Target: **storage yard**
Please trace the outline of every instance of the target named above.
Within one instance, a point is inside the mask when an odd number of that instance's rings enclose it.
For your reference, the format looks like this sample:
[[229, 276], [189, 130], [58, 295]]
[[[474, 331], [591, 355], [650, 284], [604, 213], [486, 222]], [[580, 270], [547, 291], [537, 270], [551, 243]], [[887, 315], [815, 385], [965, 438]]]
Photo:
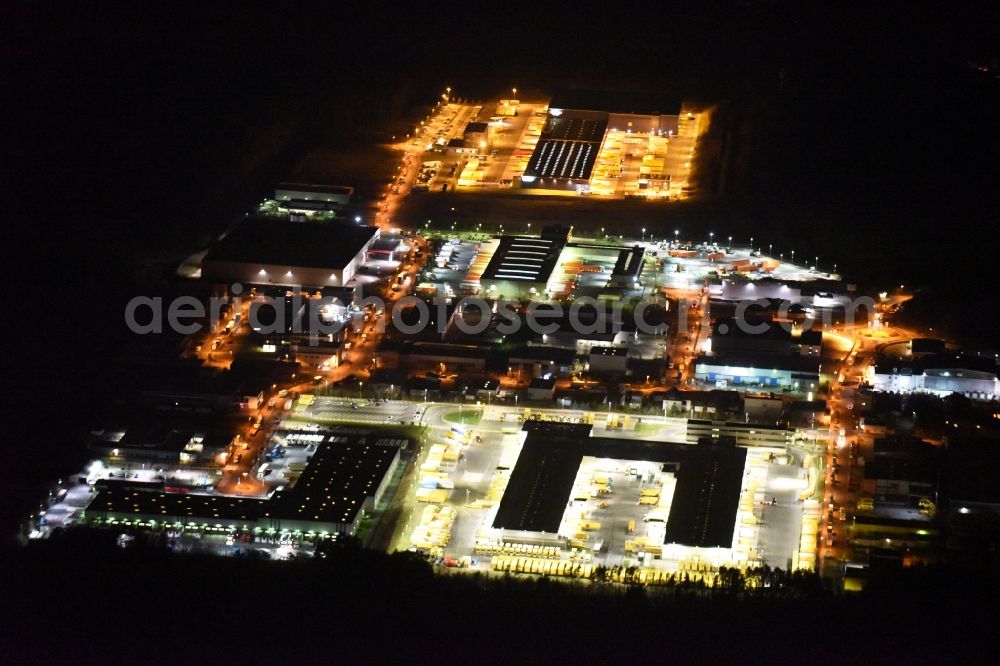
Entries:
[[633, 432], [549, 421], [556, 413], [537, 413], [522, 425], [520, 411], [496, 407], [485, 409], [478, 428], [442, 425], [432, 428], [416, 464], [413, 486], [400, 499], [405, 519], [393, 547], [426, 552], [442, 566], [541, 575], [590, 578], [597, 572], [635, 570], [635, 580], [648, 584], [665, 584], [671, 575], [684, 574], [710, 579], [721, 566], [746, 567], [766, 563], [770, 566], [804, 568], [814, 567], [815, 549], [808, 546], [812, 504], [806, 470], [799, 464], [778, 464], [777, 448], [768, 447], [746, 448], [684, 444], [636, 439]]
[[421, 168], [411, 188], [413, 192], [470, 191], [514, 189], [534, 194], [593, 195], [603, 198], [646, 198], [663, 200], [684, 198], [691, 193], [688, 181], [698, 136], [708, 128], [703, 112], [678, 106], [670, 111], [608, 112], [628, 101], [604, 94], [594, 97], [572, 96], [575, 103], [591, 105], [581, 109], [553, 109], [548, 102], [526, 102], [516, 99], [505, 99], [480, 105], [462, 104], [449, 100], [432, 123], [417, 125], [415, 136], [400, 144], [409, 152], [420, 151]]

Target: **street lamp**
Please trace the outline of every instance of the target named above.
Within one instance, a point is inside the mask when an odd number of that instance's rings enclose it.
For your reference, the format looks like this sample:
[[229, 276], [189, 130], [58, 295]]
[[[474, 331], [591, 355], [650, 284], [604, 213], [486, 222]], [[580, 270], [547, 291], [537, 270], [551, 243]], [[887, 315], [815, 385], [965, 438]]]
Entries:
[[709, 236], [710, 242], [711, 243], [714, 237], [714, 232], [709, 232]]
[[646, 228], [642, 228], [642, 240], [644, 241], [645, 234], [646, 232]]

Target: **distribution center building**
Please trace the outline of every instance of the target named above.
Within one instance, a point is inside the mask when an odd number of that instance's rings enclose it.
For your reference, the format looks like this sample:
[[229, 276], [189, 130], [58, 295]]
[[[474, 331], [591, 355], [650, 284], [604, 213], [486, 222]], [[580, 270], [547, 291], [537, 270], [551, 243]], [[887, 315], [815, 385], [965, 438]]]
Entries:
[[405, 440], [373, 438], [361, 434], [328, 432], [316, 435], [316, 449], [300, 477], [288, 488], [275, 491], [270, 497], [238, 497], [167, 491], [162, 487], [152, 487], [148, 484], [103, 484], [86, 509], [86, 518], [89, 523], [137, 522], [158, 524], [258, 530], [273, 532], [354, 533], [363, 517], [372, 513], [390, 484], [400, 459], [400, 450]]
[[514, 539], [545, 543], [558, 541], [566, 529], [567, 516], [572, 514], [582, 465], [591, 464], [603, 469], [621, 463], [630, 475], [659, 476], [672, 486], [662, 538], [656, 546], [657, 551], [668, 545], [712, 549], [731, 549], [734, 545], [738, 511], [747, 457], [746, 448], [710, 444], [691, 445], [592, 436], [590, 425], [572, 425], [534, 421], [525, 423], [526, 437], [491, 525], [492, 529]]
[[567, 90], [556, 94], [550, 102], [547, 119], [521, 179], [521, 186], [551, 190], [569, 190], [588, 192], [596, 163], [610, 131], [669, 137], [678, 134], [681, 103], [679, 99], [656, 99], [640, 94], [603, 91]]
[[296, 222], [255, 218], [248, 218], [209, 251], [202, 263], [202, 276], [213, 283], [233, 283], [306, 287], [311, 288], [348, 286], [359, 267], [366, 261], [368, 250], [379, 237], [379, 228], [343, 223], [315, 222]]

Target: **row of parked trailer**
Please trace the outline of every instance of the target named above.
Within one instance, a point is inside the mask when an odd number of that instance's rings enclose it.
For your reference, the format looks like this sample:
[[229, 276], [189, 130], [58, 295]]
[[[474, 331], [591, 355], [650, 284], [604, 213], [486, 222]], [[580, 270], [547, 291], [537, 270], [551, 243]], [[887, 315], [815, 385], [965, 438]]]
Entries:
[[497, 555], [491, 559], [491, 569], [500, 572], [518, 573], [588, 578], [592, 577], [594, 565], [568, 561], [539, 558]]
[[517, 555], [546, 558], [559, 558], [561, 551], [559, 547], [553, 546], [543, 546], [539, 545], [508, 542], [486, 541], [477, 542], [475, 549], [476, 553], [495, 555]]
[[[593, 577], [596, 565], [569, 561], [510, 556], [493, 556], [491, 563], [491, 569], [498, 572], [589, 578]], [[708, 588], [714, 585], [717, 574], [709, 571], [701, 572], [674, 572], [653, 568], [632, 569], [624, 567], [612, 567], [604, 571], [605, 580], [616, 582], [649, 585], [665, 585], [682, 580], [695, 583], [703, 582]]]

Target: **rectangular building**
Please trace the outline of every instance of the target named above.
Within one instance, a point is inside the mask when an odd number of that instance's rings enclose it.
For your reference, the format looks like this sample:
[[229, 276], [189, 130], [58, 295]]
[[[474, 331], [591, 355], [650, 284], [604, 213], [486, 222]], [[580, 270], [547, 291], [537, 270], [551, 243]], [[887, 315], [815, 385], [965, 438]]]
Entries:
[[249, 218], [218, 242], [203, 259], [202, 272], [204, 278], [214, 283], [234, 283], [264, 285], [299, 286], [306, 288], [341, 287], [350, 284], [356, 272], [366, 259], [368, 250], [379, 236], [379, 228], [339, 223], [297, 222]]
[[493, 254], [480, 279], [480, 294], [488, 298], [505, 298], [511, 300], [526, 300], [536, 298], [547, 293], [550, 278], [566, 243], [558, 238], [543, 238], [515, 236], [503, 236]]
[[651, 462], [670, 469], [677, 479], [666, 525], [664, 543], [703, 548], [732, 548], [747, 451], [743, 448], [709, 445], [698, 446], [590, 436], [591, 426], [534, 421], [525, 424], [526, 438], [492, 523], [494, 529], [517, 533], [521, 539], [526, 531], [554, 536], [558, 532], [567, 507], [578, 471], [585, 456], [617, 460]]
[[280, 183], [275, 191], [275, 199], [282, 202], [325, 203], [340, 207], [348, 205], [354, 192], [354, 187], [343, 186], [297, 183]]
[[808, 391], [818, 389], [821, 379], [819, 359], [800, 356], [759, 353], [737, 353], [714, 356], [700, 356], [695, 362], [695, 371], [697, 380], [723, 386], [735, 385], [754, 387], [776, 387], [799, 391]]
[[91, 524], [126, 520], [157, 524], [267, 530], [277, 532], [354, 533], [364, 516], [373, 512], [389, 486], [400, 459], [400, 450], [405, 440], [380, 439], [367, 434], [325, 432], [301, 477], [291, 488], [277, 491], [267, 498], [250, 498], [169, 492], [159, 489], [108, 485], [100, 489], [86, 509], [85, 517]]
[[762, 446], [784, 448], [792, 444], [795, 431], [781, 426], [771, 425], [763, 425], [700, 419], [688, 419], [687, 424], [686, 441], [691, 444], [712, 440], [719, 441], [732, 441], [738, 446]]

